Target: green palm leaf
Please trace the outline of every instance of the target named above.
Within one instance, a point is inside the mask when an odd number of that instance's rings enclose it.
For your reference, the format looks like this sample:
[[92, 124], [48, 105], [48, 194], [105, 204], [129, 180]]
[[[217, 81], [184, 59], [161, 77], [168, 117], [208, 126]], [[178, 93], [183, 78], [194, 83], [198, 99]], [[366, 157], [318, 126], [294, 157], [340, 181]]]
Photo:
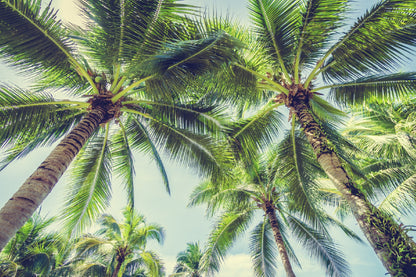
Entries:
[[407, 215], [414, 213], [415, 209], [416, 193], [416, 175], [412, 174], [405, 180], [398, 185], [394, 190], [390, 192], [380, 204], [379, 206], [380, 210], [386, 211], [388, 213], [393, 215], [398, 213], [402, 214]]
[[133, 156], [132, 151], [126, 130], [126, 128], [121, 121], [119, 123], [120, 127], [121, 127], [119, 132], [113, 136], [111, 146], [112, 150], [111, 151], [113, 159], [113, 165], [112, 169], [117, 177], [118, 177], [125, 186], [127, 194], [127, 202], [130, 207], [134, 207], [134, 172]]
[[[60, 21], [56, 20], [56, 12], [49, 5], [41, 10], [41, 0], [28, 0], [12, 1], [4, 0], [0, 2], [0, 28], [10, 32], [0, 32], [0, 53], [7, 63], [32, 71], [37, 70], [40, 66], [53, 72], [55, 76], [78, 76], [77, 71], [84, 77], [89, 78], [86, 72], [76, 60], [73, 53], [73, 44], [66, 37], [66, 31], [61, 25]], [[80, 77], [78, 81], [83, 82]]]
[[296, 218], [292, 216], [288, 215], [288, 220], [291, 228], [293, 232], [293, 234], [297, 236], [299, 240], [306, 249], [311, 252], [312, 256], [317, 257], [320, 262], [326, 267], [326, 271], [327, 275], [332, 276], [349, 276], [350, 272], [348, 268], [348, 264], [336, 246], [331, 239], [311, 228]]
[[269, 55], [273, 57], [275, 69], [280, 69], [283, 73], [286, 79], [289, 80], [288, 71], [292, 69], [294, 58], [295, 40], [297, 36], [298, 29], [302, 19], [299, 12], [301, 1], [295, 0], [286, 1], [280, 0], [249, 0], [249, 8], [251, 12], [251, 16], [260, 40], [266, 49]]
[[410, 52], [412, 47], [416, 46], [416, 17], [413, 11], [415, 7], [414, 1], [385, 0], [380, 2], [375, 5], [360, 18], [357, 21], [353, 27], [330, 49], [325, 57], [332, 53], [332, 58], [326, 61], [323, 71], [325, 79], [349, 80], [353, 78], [358, 78], [368, 74], [376, 74], [381, 71], [387, 71], [396, 67], [401, 57], [404, 57], [406, 52]]
[[272, 232], [271, 231], [270, 226], [266, 226], [269, 224], [267, 220], [265, 220], [258, 224], [253, 230], [251, 234], [250, 241], [250, 250], [253, 262], [253, 266], [257, 276], [276, 276], [276, 255], [277, 251]]
[[208, 244], [207, 248], [204, 252], [203, 261], [203, 267], [207, 270], [209, 274], [219, 271], [220, 265], [223, 260], [225, 255], [227, 251], [231, 246], [236, 238], [245, 231], [253, 214], [250, 210], [244, 210], [243, 211], [237, 212], [225, 213], [220, 219], [217, 223], [214, 229], [210, 235], [208, 240]]
[[364, 101], [368, 101], [375, 98], [381, 99], [386, 98], [393, 100], [414, 93], [416, 89], [416, 72], [408, 72], [406, 73], [398, 73], [386, 75], [376, 75], [363, 77], [353, 81], [349, 81], [342, 83], [330, 86], [330, 95], [331, 99], [340, 104], [350, 104], [350, 105], [363, 103]]
[[[297, 49], [295, 70], [299, 70], [301, 66], [306, 67], [310, 67], [315, 64], [317, 60], [321, 55], [323, 50], [327, 45], [335, 32], [341, 25], [340, 21], [343, 17], [342, 13], [347, 9], [347, 0], [310, 0], [300, 6], [302, 17], [302, 22], [300, 28]], [[295, 71], [295, 76], [299, 75]]]
[[237, 156], [240, 155], [250, 158], [255, 157], [259, 151], [266, 145], [270, 144], [277, 137], [282, 125], [282, 114], [281, 114], [275, 110], [276, 105], [269, 105], [253, 116], [249, 118], [240, 120], [231, 124], [226, 131], [228, 134], [230, 142]]
[[108, 135], [109, 129], [107, 124], [105, 132], [101, 131], [94, 136], [81, 151], [74, 163], [72, 172], [71, 183], [68, 200], [64, 203], [64, 209], [61, 218], [64, 221], [66, 230], [73, 235], [79, 233], [85, 226], [89, 224], [108, 206], [111, 195], [110, 170], [111, 166], [111, 156], [109, 150], [109, 142]]
[[[7, 146], [7, 144], [16, 145], [20, 143], [27, 143], [30, 139], [35, 139], [39, 136], [44, 136], [49, 139], [54, 136], [59, 137], [73, 124], [79, 119], [80, 108], [86, 103], [66, 101], [56, 101], [50, 94], [44, 93], [34, 94], [28, 91], [13, 87], [0, 86], [0, 124], [2, 127], [0, 133], [0, 145]], [[56, 125], [62, 124], [61, 128], [57, 127], [56, 133], [49, 131], [50, 126]], [[65, 127], [64, 122], [71, 125]], [[64, 106], [62, 103], [70, 104]]]

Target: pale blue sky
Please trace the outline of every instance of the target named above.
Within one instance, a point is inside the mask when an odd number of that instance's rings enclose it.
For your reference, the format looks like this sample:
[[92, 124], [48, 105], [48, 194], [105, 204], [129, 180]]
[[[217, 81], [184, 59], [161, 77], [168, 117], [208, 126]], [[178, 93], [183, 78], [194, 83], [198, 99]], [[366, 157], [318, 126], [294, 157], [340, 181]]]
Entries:
[[[156, 222], [165, 227], [167, 235], [164, 245], [156, 248], [165, 261], [170, 274], [177, 253], [185, 248], [187, 242], [199, 241], [203, 244], [213, 224], [204, 217], [204, 210], [200, 208], [187, 208], [186, 204], [191, 191], [200, 181], [190, 169], [185, 169], [177, 165], [168, 163], [168, 173], [170, 177], [172, 196], [168, 196], [163, 188], [162, 181], [153, 163], [139, 156], [135, 156], [136, 178], [136, 206], [147, 218], [149, 222]], [[353, 276], [379, 277], [384, 275], [385, 271], [370, 248], [345, 239], [344, 236], [335, 231], [335, 237], [342, 246], [353, 271]], [[19, 161], [0, 173], [0, 184], [1, 188], [0, 205], [2, 206], [13, 193], [33, 171], [48, 154], [49, 149], [42, 149], [36, 151], [23, 160]], [[251, 271], [248, 253], [247, 237], [243, 237], [232, 249], [219, 276], [224, 277], [247, 277], [254, 276]], [[247, 0], [188, 0], [187, 2], [211, 9], [215, 6], [218, 11], [226, 12], [244, 22], [248, 22]], [[294, 269], [299, 277], [320, 277], [325, 275], [320, 266], [313, 261], [297, 246], [299, 257], [304, 269]], [[43, 212], [51, 215], [55, 215], [64, 197], [65, 177], [57, 185], [55, 189], [45, 202], [42, 208]], [[113, 185], [114, 194], [111, 212], [117, 215], [119, 209], [125, 205], [125, 199], [121, 187], [115, 181]], [[63, 9], [64, 18], [76, 23], [76, 12], [67, 0], [56, 1], [52, 3], [57, 7]], [[0, 81], [11, 81], [19, 85], [26, 80], [0, 64]], [[351, 5], [357, 10], [368, 8], [377, 1], [369, 0], [367, 1], [357, 1]], [[356, 230], [356, 225], [353, 220], [349, 220], [350, 226]], [[279, 270], [279, 276], [284, 276], [283, 271]], [[354, 17], [360, 14], [354, 13]], [[412, 222], [404, 222], [408, 224]]]

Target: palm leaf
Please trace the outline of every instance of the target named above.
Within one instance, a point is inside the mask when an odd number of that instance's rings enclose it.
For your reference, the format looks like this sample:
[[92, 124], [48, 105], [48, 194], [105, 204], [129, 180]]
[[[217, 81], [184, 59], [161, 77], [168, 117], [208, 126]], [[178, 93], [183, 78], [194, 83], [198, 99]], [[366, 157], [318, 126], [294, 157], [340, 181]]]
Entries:
[[189, 78], [194, 79], [196, 75], [199, 75], [210, 71], [217, 70], [222, 64], [233, 60], [235, 56], [235, 48], [240, 46], [240, 43], [222, 30], [205, 38], [194, 40], [181, 41], [167, 44], [163, 52], [147, 60], [142, 64], [147, 74], [155, 77], [146, 82], [147, 90], [157, 92], [162, 97], [168, 97], [174, 91], [179, 91], [188, 86]]
[[249, 0], [249, 8], [251, 12], [251, 17], [256, 27], [255, 31], [259, 34], [259, 39], [267, 50], [268, 54], [274, 58], [274, 65], [275, 69], [280, 69], [284, 74], [286, 79], [289, 80], [288, 71], [292, 69], [294, 58], [295, 40], [297, 36], [298, 29], [302, 19], [299, 10], [301, 5], [299, 0], [286, 1], [282, 0]]
[[[327, 45], [335, 32], [341, 25], [340, 20], [343, 19], [342, 13], [347, 9], [347, 0], [339, 0], [335, 1], [331, 0], [309, 0], [303, 5], [301, 5], [302, 22], [300, 28], [300, 36], [298, 40], [295, 70], [299, 70], [301, 66], [309, 67], [315, 64], [317, 60], [321, 55], [323, 50]], [[295, 78], [298, 76], [295, 72]]]
[[343, 257], [341, 253], [336, 247], [332, 240], [323, 234], [316, 231], [305, 224], [298, 219], [292, 216], [288, 215], [288, 220], [293, 233], [299, 240], [306, 249], [310, 252], [313, 257], [317, 257], [318, 259], [326, 269], [327, 275], [332, 276], [349, 276], [350, 272], [347, 261]]
[[[14, 87], [0, 86], [0, 124], [2, 128], [0, 132], [0, 146], [7, 146], [7, 144], [16, 145], [23, 143], [27, 143], [31, 140], [36, 140], [43, 142], [60, 136], [70, 127], [64, 124], [74, 124], [79, 118], [79, 107], [83, 106], [87, 103], [65, 101], [61, 102], [54, 99], [50, 94], [44, 93], [34, 94], [28, 91]], [[62, 125], [54, 130], [49, 130], [51, 126]], [[39, 137], [46, 137], [43, 141]], [[70, 105], [63, 105], [64, 102]]]
[[112, 169], [118, 178], [120, 178], [125, 187], [127, 194], [127, 198], [128, 206], [134, 208], [134, 173], [135, 175], [133, 160], [133, 156], [131, 147], [128, 139], [128, 135], [124, 126], [122, 122], [119, 122], [120, 127], [120, 131], [116, 134], [113, 137], [111, 145], [112, 150], [111, 151], [113, 159], [113, 165]]
[[214, 273], [219, 271], [221, 262], [222, 262], [225, 256], [227, 251], [232, 245], [236, 238], [245, 231], [253, 214], [249, 211], [244, 211], [223, 214], [214, 229], [209, 236], [207, 249], [204, 251], [204, 255], [202, 259], [202, 267], [210, 274]]
[[279, 161], [280, 167], [276, 167], [277, 171], [271, 172], [272, 176], [278, 175], [272, 179], [281, 180], [286, 184], [291, 195], [291, 199], [296, 199], [296, 201], [291, 201], [290, 208], [300, 212], [304, 217], [313, 222], [316, 227], [325, 228], [321, 221], [322, 211], [319, 210], [317, 205], [318, 201], [317, 196], [314, 192], [317, 185], [316, 180], [323, 172], [319, 165], [315, 162], [315, 157], [312, 150], [303, 134], [293, 131], [285, 137], [279, 145], [279, 147], [273, 150], [276, 155], [275, 159]]
[[95, 220], [104, 210], [108, 206], [111, 195], [110, 173], [111, 163], [111, 156], [109, 150], [109, 144], [108, 135], [109, 129], [107, 124], [105, 132], [100, 132], [90, 139], [78, 155], [74, 163], [72, 171], [71, 183], [68, 200], [64, 203], [64, 209], [61, 218], [65, 225], [66, 230], [73, 235], [78, 233]]
[[416, 175], [412, 174], [385, 197], [385, 199], [379, 204], [379, 209], [395, 215], [398, 213], [406, 215], [414, 213], [415, 209], [416, 193]]
[[348, 104], [352, 105], [356, 104], [360, 104], [373, 98], [382, 99], [386, 98], [389, 99], [397, 99], [406, 95], [412, 94], [416, 89], [416, 72], [408, 72], [406, 73], [399, 73], [384, 75], [376, 75], [363, 77], [353, 81], [349, 81], [331, 86], [330, 94], [331, 99], [342, 105]]
[[231, 124], [226, 131], [228, 134], [230, 142], [237, 156], [241, 155], [248, 158], [245, 160], [250, 160], [257, 155], [258, 151], [275, 140], [282, 126], [282, 114], [281, 114], [275, 110], [276, 105], [270, 105], [249, 118], [240, 120]]
[[127, 122], [126, 131], [133, 150], [137, 149], [141, 152], [147, 153], [151, 151], [151, 156], [155, 161], [158, 168], [160, 172], [167, 192], [170, 193], [170, 189], [169, 182], [165, 168], [161, 158], [155, 144], [154, 140], [149, 133], [147, 129], [147, 126], [132, 116], [131, 119]]
[[276, 255], [277, 251], [272, 232], [270, 231], [270, 227], [267, 227], [268, 223], [267, 219], [257, 225], [251, 233], [250, 242], [250, 250], [253, 262], [253, 266], [257, 276], [267, 276], [267, 277], [276, 275]]
[[370, 74], [376, 74], [382, 71], [388, 71], [396, 67], [401, 58], [405, 57], [405, 53], [410, 51], [416, 44], [416, 25], [415, 6], [413, 1], [386, 0], [380, 2], [375, 5], [361, 17], [357, 21], [352, 27], [328, 52], [325, 57], [332, 53], [332, 58], [326, 61], [323, 71], [325, 79], [349, 80], [353, 78], [358, 78]]
[[[41, 9], [41, 0], [31, 0], [9, 1], [0, 1], [0, 54], [4, 59], [8, 63], [23, 69], [33, 71], [42, 66], [45, 72], [54, 72], [54, 76], [78, 76], [77, 71], [85, 78], [89, 79], [87, 72], [82, 68], [75, 58], [72, 44], [66, 37], [66, 31], [61, 25], [60, 21], [56, 20], [56, 13], [49, 5]], [[82, 78], [77, 79], [82, 83]]]

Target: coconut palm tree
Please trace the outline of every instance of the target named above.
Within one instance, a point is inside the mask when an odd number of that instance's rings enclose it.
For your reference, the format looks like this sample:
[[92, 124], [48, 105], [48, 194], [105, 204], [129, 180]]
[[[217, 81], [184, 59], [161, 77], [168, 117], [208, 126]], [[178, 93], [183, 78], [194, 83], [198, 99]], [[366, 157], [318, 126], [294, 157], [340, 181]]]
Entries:
[[220, 155], [214, 140], [208, 135], [219, 126], [218, 110], [198, 100], [184, 89], [196, 75], [206, 72], [231, 58], [236, 41], [223, 32], [200, 34], [194, 24], [192, 28], [187, 28], [188, 19], [183, 19], [182, 14], [193, 11], [190, 7], [172, 0], [164, 1], [111, 1], [107, 0], [77, 1], [86, 22], [83, 26], [66, 26], [56, 18], [56, 12], [50, 5], [41, 8], [41, 0], [22, 0], [16, 1], [0, 0], [0, 56], [3, 61], [35, 78], [35, 85], [28, 90], [5, 84], [0, 85], [0, 144], [5, 150], [5, 157], [1, 162], [0, 169], [39, 146], [51, 144], [64, 137], [45, 160], [10, 199], [0, 211], [0, 249], [4, 246], [17, 230], [22, 226], [50, 192], [75, 157], [70, 193], [63, 216], [67, 220], [68, 230], [75, 234], [102, 212], [109, 200], [111, 193], [110, 179], [112, 170], [121, 178], [126, 187], [130, 204], [133, 205], [133, 178], [134, 172], [132, 151], [136, 150], [152, 156], [161, 172], [167, 190], [169, 191], [167, 175], [160, 157], [160, 148], [166, 150], [171, 157], [186, 165], [199, 167], [201, 174], [217, 173], [222, 170], [221, 164], [227, 157], [223, 150]]
[[287, 276], [295, 276], [292, 264], [300, 265], [288, 240], [287, 228], [289, 228], [292, 237], [296, 238], [325, 268], [329, 276], [347, 276], [349, 272], [347, 263], [328, 234], [327, 225], [335, 223], [344, 229], [351, 237], [358, 238], [351, 231], [335, 219], [324, 213], [320, 207], [321, 201], [316, 189], [319, 185], [316, 178], [324, 173], [315, 162], [312, 150], [305, 138], [300, 132], [288, 134], [279, 145], [255, 160], [248, 167], [236, 168], [234, 178], [222, 184], [210, 181], [202, 184], [195, 189], [191, 197], [191, 205], [207, 204], [209, 215], [225, 210], [210, 235], [204, 261], [204, 266], [209, 266], [211, 272], [218, 270], [221, 261], [226, 252], [239, 235], [246, 231], [251, 221], [261, 214], [263, 218], [251, 232], [250, 245], [253, 267], [257, 276], [276, 276], [276, 253], [278, 253]]
[[136, 276], [146, 270], [144, 276], [161, 276], [163, 269], [160, 259], [155, 252], [147, 250], [147, 244], [151, 239], [163, 244], [164, 232], [163, 228], [156, 224], [147, 224], [144, 216], [139, 214], [130, 208], [126, 208], [123, 212], [124, 217], [122, 222], [118, 222], [113, 216], [105, 214], [98, 221], [101, 227], [95, 235], [86, 235], [80, 238], [75, 247], [78, 256], [85, 258], [85, 261], [78, 266], [82, 276]]
[[[372, 205], [352, 178], [350, 171], [346, 168], [343, 158], [337, 152], [337, 146], [326, 133], [323, 121], [331, 120], [328, 111], [334, 111], [337, 104], [342, 107], [353, 103], [358, 104], [373, 97], [384, 98], [395, 98], [414, 92], [416, 87], [416, 73], [394, 73], [402, 60], [416, 44], [416, 2], [411, 0], [384, 0], [379, 2], [366, 12], [348, 29], [344, 30], [345, 24], [344, 19], [349, 6], [348, 1], [322, 0], [249, 0], [249, 6], [254, 27], [255, 37], [242, 52], [240, 60], [227, 68], [228, 72], [216, 76], [217, 87], [238, 97], [230, 97], [236, 102], [243, 93], [256, 104], [265, 99], [273, 99], [253, 116], [247, 117], [238, 122], [238, 127], [229, 132], [236, 149], [243, 149], [247, 152], [253, 152], [272, 142], [277, 129], [270, 125], [276, 125], [276, 109], [283, 107], [288, 109], [290, 119], [299, 123], [315, 153], [317, 160], [327, 175], [334, 183], [352, 210], [355, 218], [370, 244], [387, 270], [394, 275], [400, 274], [415, 275], [415, 261], [404, 257], [414, 257], [416, 253], [408, 236], [404, 234], [396, 222]], [[335, 104], [330, 103], [319, 96], [326, 92]], [[342, 124], [335, 119], [331, 123], [336, 126]]]
[[202, 265], [202, 260], [203, 254], [202, 250], [199, 245], [199, 243], [188, 243], [185, 251], [180, 252], [177, 256], [177, 263], [174, 268], [173, 273], [171, 277], [175, 276], [190, 277], [202, 277], [204, 272]]
[[73, 272], [72, 269], [65, 260], [70, 249], [66, 248], [67, 244], [62, 236], [56, 232], [47, 231], [47, 228], [54, 222], [54, 218], [45, 219], [35, 213], [16, 234], [9, 242], [0, 254], [0, 276], [71, 276]]

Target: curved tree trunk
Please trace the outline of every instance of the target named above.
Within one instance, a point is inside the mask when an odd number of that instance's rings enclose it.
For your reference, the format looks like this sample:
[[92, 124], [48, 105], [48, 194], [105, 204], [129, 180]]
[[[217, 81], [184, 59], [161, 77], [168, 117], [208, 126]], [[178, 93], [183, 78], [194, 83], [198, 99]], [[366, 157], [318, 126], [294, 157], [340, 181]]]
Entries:
[[[384, 266], [392, 276], [397, 276], [398, 273], [403, 273], [407, 276], [416, 276], [416, 262], [409, 259], [408, 262], [398, 264], [396, 261], [401, 258], [393, 253], [397, 251], [398, 255], [403, 255], [403, 258], [407, 253], [411, 257], [416, 257], [416, 250], [413, 246], [412, 241], [393, 219], [380, 212], [376, 207], [371, 204], [350, 177], [342, 165], [337, 155], [328, 143], [328, 140], [320, 126], [309, 111], [308, 105], [303, 101], [298, 101], [292, 105], [296, 115], [302, 126], [309, 142], [313, 148], [319, 163], [348, 203], [358, 224], [377, 255]], [[399, 253], [399, 250], [405, 252]]]
[[269, 220], [274, 236], [283, 265], [285, 270], [288, 277], [294, 277], [296, 276], [292, 268], [288, 255], [282, 236], [280, 230], [278, 222], [276, 217], [275, 210], [272, 204], [268, 201], [266, 201], [263, 205], [263, 209], [265, 212]]
[[106, 116], [105, 110], [97, 108], [88, 113], [60, 143], [56, 147], [35, 171], [23, 184], [13, 196], [7, 202], [0, 211], [0, 251], [7, 243], [32, 215], [51, 191], [62, 175], [83, 146], [94, 131]]

